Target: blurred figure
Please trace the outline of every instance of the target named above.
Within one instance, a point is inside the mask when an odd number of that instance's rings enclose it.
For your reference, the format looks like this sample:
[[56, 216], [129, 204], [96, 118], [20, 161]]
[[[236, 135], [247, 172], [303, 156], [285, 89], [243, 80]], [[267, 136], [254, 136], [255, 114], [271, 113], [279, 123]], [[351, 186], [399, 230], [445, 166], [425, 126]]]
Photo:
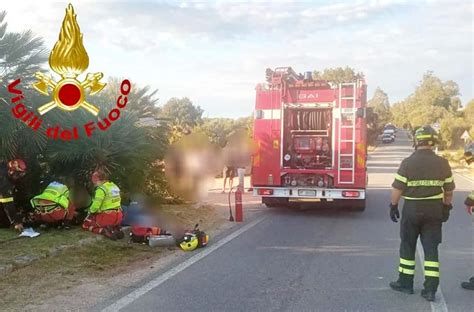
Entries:
[[232, 166], [225, 166], [223, 170], [223, 186], [222, 193], [225, 193], [227, 179], [229, 182], [229, 190], [230, 192], [232, 191], [233, 181], [234, 176], [235, 178], [236, 172], [236, 168]]
[[96, 188], [94, 194], [91, 205], [89, 207], [89, 213], [82, 226], [84, 230], [88, 230], [94, 233], [101, 234], [113, 240], [119, 239], [123, 238], [124, 234], [121, 230], [121, 224], [123, 216], [121, 208], [120, 188], [112, 182], [108, 181], [107, 175], [101, 170], [96, 170], [92, 176], [92, 182]]
[[75, 215], [75, 207], [70, 198], [69, 187], [62, 183], [66, 179], [62, 178], [58, 178], [57, 180], [50, 183], [42, 193], [36, 196], [30, 201], [35, 210], [35, 220], [39, 222], [47, 225], [60, 224], [65, 229], [70, 229], [70, 224]]
[[230, 179], [229, 180], [229, 187], [231, 191], [233, 184], [233, 179], [237, 174], [240, 168], [244, 168], [249, 166], [250, 164], [251, 157], [254, 152], [254, 144], [248, 136], [248, 132], [244, 130], [240, 130], [229, 136], [229, 137], [226, 145], [223, 150], [223, 162], [228, 165], [224, 169], [223, 175], [224, 179], [223, 184], [223, 193], [225, 192], [226, 182], [226, 178]]
[[177, 195], [184, 199], [194, 201], [200, 201], [206, 197], [213, 174], [221, 168], [221, 159], [217, 149], [211, 145], [207, 136], [201, 133], [192, 133], [185, 136], [179, 141], [170, 147], [165, 158], [165, 173], [173, 194]]
[[72, 219], [73, 224], [80, 225], [82, 224], [88, 213], [88, 208], [91, 203], [91, 194], [92, 190], [88, 191], [87, 182], [83, 181], [82, 182], [80, 178], [71, 176], [66, 179], [66, 184], [69, 190], [69, 198], [75, 208], [75, 216], [73, 220]]

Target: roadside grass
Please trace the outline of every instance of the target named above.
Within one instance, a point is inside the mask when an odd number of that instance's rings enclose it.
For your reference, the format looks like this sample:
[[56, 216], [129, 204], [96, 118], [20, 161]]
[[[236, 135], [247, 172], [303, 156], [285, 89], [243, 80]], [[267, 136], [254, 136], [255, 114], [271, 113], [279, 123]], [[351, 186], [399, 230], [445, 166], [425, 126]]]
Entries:
[[22, 237], [18, 237], [18, 233], [11, 229], [0, 229], [0, 246], [1, 250], [0, 257], [0, 265], [11, 264], [15, 267], [15, 262], [21, 262], [21, 258], [38, 258], [46, 256], [56, 247], [74, 245], [80, 240], [88, 237], [92, 237], [92, 234], [77, 228], [75, 228], [68, 231], [62, 230], [52, 229], [48, 231], [41, 231], [41, 235], [35, 238]]
[[82, 284], [88, 279], [103, 279], [123, 272], [132, 262], [158, 256], [165, 252], [167, 248], [151, 248], [145, 245], [135, 244], [129, 244], [123, 241], [100, 240], [90, 245], [64, 250], [59, 256], [43, 258], [26, 267], [20, 269], [0, 278], [0, 288], [2, 292], [0, 303], [2, 310], [16, 310], [28, 303], [39, 303], [54, 295], [59, 294], [63, 291]]
[[1, 242], [11, 239], [12, 239], [18, 236], [18, 233], [10, 229], [0, 229], [0, 245], [1, 247]]
[[474, 178], [474, 165], [472, 165], [468, 166], [464, 159], [464, 151], [461, 149], [457, 150], [445, 150], [440, 153], [442, 156], [448, 160], [453, 169], [460, 169], [464, 171], [469, 176], [473, 178]]
[[[146, 265], [168, 254], [178, 247], [158, 247], [152, 248], [147, 245], [130, 243], [128, 237], [118, 241], [112, 241], [78, 228], [67, 231], [54, 229], [47, 231], [41, 231], [41, 236], [34, 238], [19, 238], [11, 240], [19, 235], [10, 229], [0, 229], [0, 266], [12, 265], [13, 269], [0, 275], [0, 287], [1, 291], [0, 304], [2, 311], [15, 311], [23, 309], [27, 303], [39, 304], [46, 301], [53, 296], [64, 294], [69, 290], [87, 283], [104, 284], [107, 279], [122, 273], [127, 273], [135, 269], [139, 266]], [[201, 229], [211, 233], [223, 223], [224, 219], [217, 214], [213, 206], [184, 205], [165, 205], [161, 207], [160, 212], [169, 222], [178, 224], [183, 228], [192, 228], [195, 223], [199, 223]], [[87, 240], [87, 244], [79, 244], [83, 240]], [[25, 259], [30, 261], [22, 263]]]

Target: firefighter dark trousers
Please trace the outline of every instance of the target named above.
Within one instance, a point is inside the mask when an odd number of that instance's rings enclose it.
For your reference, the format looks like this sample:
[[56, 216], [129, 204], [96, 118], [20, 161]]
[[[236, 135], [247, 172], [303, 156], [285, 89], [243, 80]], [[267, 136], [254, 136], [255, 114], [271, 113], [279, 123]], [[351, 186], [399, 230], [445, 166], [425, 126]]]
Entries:
[[442, 238], [442, 213], [443, 205], [441, 200], [429, 200], [417, 201], [405, 200], [400, 227], [400, 235], [401, 239], [400, 250], [399, 280], [404, 287], [412, 288], [415, 271], [415, 254], [418, 236], [420, 238], [424, 253], [424, 268], [425, 276], [424, 289], [432, 291], [436, 291], [439, 285], [439, 267], [438, 246], [441, 242]]
[[14, 202], [12, 198], [2, 198], [2, 200], [0, 200], [0, 227], [4, 227], [5, 228], [9, 227], [14, 224], [20, 223], [21, 221], [21, 216], [18, 212]]

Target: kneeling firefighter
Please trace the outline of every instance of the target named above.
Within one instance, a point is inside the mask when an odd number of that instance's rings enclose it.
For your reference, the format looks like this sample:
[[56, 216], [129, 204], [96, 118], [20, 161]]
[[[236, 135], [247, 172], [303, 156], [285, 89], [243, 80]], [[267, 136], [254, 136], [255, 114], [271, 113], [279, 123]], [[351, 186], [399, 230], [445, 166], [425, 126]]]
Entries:
[[[468, 196], [465, 200], [464, 204], [465, 204], [467, 212], [471, 215], [471, 218], [473, 227], [473, 239], [472, 241], [474, 245], [474, 211], [474, 189]], [[474, 143], [471, 143], [465, 147], [465, 150], [464, 157], [468, 165], [469, 165], [474, 162]], [[468, 282], [464, 282], [460, 285], [465, 289], [472, 290], [474, 290], [474, 277], [473, 275]]]
[[92, 183], [94, 184], [95, 188], [94, 196], [88, 210], [88, 215], [82, 224], [83, 229], [88, 230], [94, 233], [101, 234], [113, 240], [120, 239], [125, 236], [121, 230], [121, 224], [123, 216], [121, 206], [121, 201], [120, 190], [118, 186], [112, 182], [108, 181], [106, 174], [100, 170], [96, 170], [92, 176]]
[[425, 277], [424, 288], [420, 294], [428, 301], [434, 301], [436, 292], [439, 285], [440, 267], [438, 255], [438, 247], [442, 239], [442, 222], [447, 222], [452, 206], [452, 197], [455, 186], [450, 166], [447, 160], [435, 154], [432, 149], [437, 142], [438, 138], [436, 131], [429, 126], [423, 126], [415, 131], [416, 151], [410, 156], [402, 161], [394, 180], [390, 206], [390, 217], [393, 222], [397, 222], [400, 217], [398, 206], [399, 200], [403, 196], [405, 200], [401, 219], [400, 232], [401, 241], [400, 250], [399, 279], [395, 282], [391, 282], [390, 287], [394, 290], [413, 295], [413, 285], [415, 270], [415, 254], [418, 237], [420, 237], [424, 252], [424, 265]]
[[66, 185], [55, 180], [54, 182], [50, 183], [42, 193], [36, 196], [30, 201], [35, 210], [35, 218], [37, 222], [48, 224], [54, 224], [61, 223], [65, 229], [69, 229], [71, 222], [75, 215], [75, 207], [69, 197], [69, 190]]

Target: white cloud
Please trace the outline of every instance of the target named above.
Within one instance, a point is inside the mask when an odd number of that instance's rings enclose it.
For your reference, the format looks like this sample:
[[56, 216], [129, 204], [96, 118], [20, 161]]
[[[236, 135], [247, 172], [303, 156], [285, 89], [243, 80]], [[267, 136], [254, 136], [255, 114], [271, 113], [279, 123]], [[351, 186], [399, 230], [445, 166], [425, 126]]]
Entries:
[[[159, 96], [163, 101], [172, 96], [188, 96], [211, 115], [233, 116], [246, 115], [253, 110], [255, 84], [263, 80], [265, 67], [291, 66], [298, 71], [348, 65], [366, 73], [370, 92], [380, 85], [393, 101], [402, 99], [411, 93], [425, 71], [432, 70], [443, 79], [452, 79], [459, 82], [464, 101], [473, 97], [472, 82], [472, 46], [472, 7], [464, 1], [409, 1], [374, 1], [334, 2], [266, 1], [167, 2], [96, 2], [88, 0], [78, 2], [75, 7], [85, 44], [91, 60], [90, 71], [102, 71], [108, 75], [126, 76], [141, 84], [148, 84], [159, 89]], [[31, 1], [32, 2], [9, 2], [6, 8], [10, 28], [19, 31], [30, 28], [45, 38], [46, 46], [51, 48], [56, 40], [67, 3]]]

